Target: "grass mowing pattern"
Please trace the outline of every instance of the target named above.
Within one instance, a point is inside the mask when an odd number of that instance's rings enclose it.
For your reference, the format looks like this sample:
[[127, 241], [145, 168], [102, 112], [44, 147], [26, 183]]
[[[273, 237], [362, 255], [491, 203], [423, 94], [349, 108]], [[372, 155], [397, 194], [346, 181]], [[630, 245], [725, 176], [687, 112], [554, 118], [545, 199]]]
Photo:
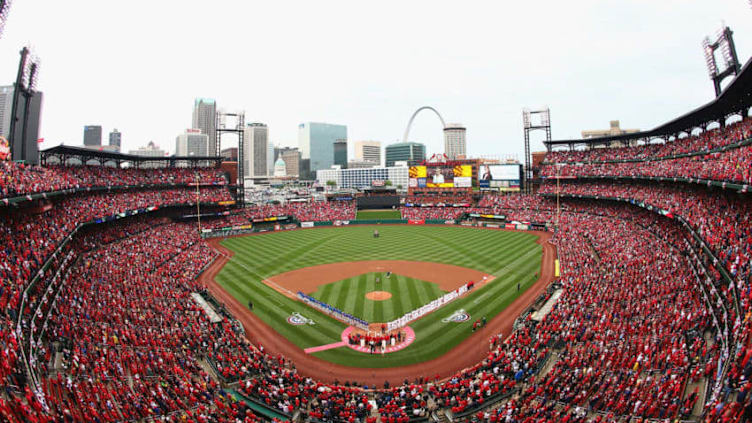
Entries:
[[[367, 273], [350, 278], [320, 286], [311, 296], [326, 303], [336, 307], [352, 315], [373, 323], [378, 322], [389, 322], [402, 316], [407, 312], [414, 310], [445, 294], [436, 284], [400, 275], [393, 274], [388, 279], [382, 271], [375, 273]], [[379, 301], [368, 300], [358, 302], [358, 298], [364, 298], [367, 293], [373, 291], [385, 291], [393, 294], [390, 299]], [[375, 282], [378, 276], [381, 282]]]
[[362, 210], [356, 212], [356, 219], [363, 220], [389, 219], [401, 219], [401, 214], [399, 210]]
[[[327, 263], [366, 260], [409, 260], [439, 262], [471, 268], [495, 275], [496, 279], [466, 296], [411, 324], [416, 333], [416, 342], [401, 351], [383, 356], [372, 356], [341, 348], [315, 353], [318, 357], [332, 362], [355, 367], [391, 367], [423, 362], [440, 356], [470, 335], [473, 320], [485, 316], [490, 320], [529, 287], [537, 278], [536, 273], [540, 268], [542, 249], [536, 242], [536, 236], [528, 233], [454, 227], [397, 225], [378, 227], [381, 238], [372, 237], [374, 226], [359, 226], [290, 231], [226, 239], [221, 243], [236, 253], [215, 279], [243, 304], [253, 300], [255, 313], [283, 336], [302, 348], [337, 342], [345, 325], [296, 301], [289, 299], [263, 284], [261, 279], [294, 269]], [[471, 315], [471, 320], [463, 323], [442, 323], [441, 319], [462, 308]], [[293, 326], [285, 321], [293, 311], [315, 320], [315, 325]], [[355, 297], [356, 307], [365, 303], [365, 296]], [[479, 348], [487, 348], [487, 339], [478, 339]], [[516, 290], [517, 282], [521, 285], [520, 292]]]

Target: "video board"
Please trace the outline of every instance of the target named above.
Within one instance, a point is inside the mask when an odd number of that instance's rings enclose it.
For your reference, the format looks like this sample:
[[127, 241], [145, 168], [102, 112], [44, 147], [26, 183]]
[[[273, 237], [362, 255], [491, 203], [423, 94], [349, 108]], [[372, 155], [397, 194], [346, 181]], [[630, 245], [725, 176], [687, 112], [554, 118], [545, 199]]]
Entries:
[[468, 188], [472, 186], [472, 165], [463, 165], [451, 166], [440, 164], [436, 165], [422, 166], [414, 166], [409, 168], [409, 187], [414, 188]]
[[521, 164], [492, 164], [490, 165], [480, 165], [478, 175], [478, 186], [481, 188], [491, 188], [498, 189], [502, 191], [520, 191], [521, 172]]

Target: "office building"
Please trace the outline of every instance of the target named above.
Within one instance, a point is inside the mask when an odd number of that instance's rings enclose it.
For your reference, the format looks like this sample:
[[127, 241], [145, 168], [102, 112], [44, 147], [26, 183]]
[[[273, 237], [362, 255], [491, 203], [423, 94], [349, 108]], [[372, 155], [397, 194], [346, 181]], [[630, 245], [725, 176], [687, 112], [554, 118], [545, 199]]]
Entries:
[[391, 180], [392, 186], [400, 190], [407, 190], [409, 169], [407, 166], [400, 166], [348, 169], [343, 169], [335, 167], [336, 168], [318, 170], [316, 173], [316, 180], [320, 185], [325, 186], [328, 181], [335, 181], [337, 187], [346, 189], [350, 188], [361, 189], [367, 188], [372, 186], [374, 181], [378, 183], [383, 183]]
[[347, 168], [347, 140], [337, 140], [334, 144], [334, 164], [338, 165], [342, 168]]
[[347, 141], [347, 127], [343, 125], [311, 122], [299, 124], [298, 131], [298, 140], [301, 157], [301, 173], [300, 175], [302, 179], [310, 179], [314, 178], [316, 174], [316, 170], [329, 168], [335, 163], [334, 150], [334, 144], [338, 141]]
[[378, 141], [357, 141], [355, 144], [355, 161], [364, 162], [371, 162], [377, 165], [381, 165], [381, 143]]
[[121, 133], [116, 129], [113, 130], [113, 131], [109, 133], [109, 141], [108, 145], [112, 147], [116, 147], [116, 151], [119, 151], [121, 147]]
[[458, 123], [448, 123], [444, 129], [445, 153], [449, 160], [462, 159], [466, 158], [466, 128]]
[[246, 177], [257, 177], [268, 176], [268, 128], [264, 123], [248, 123], [244, 131], [244, 168]]
[[347, 167], [348, 169], [355, 168], [371, 168], [381, 166], [377, 163], [371, 162], [372, 161], [356, 160], [349, 160], [348, 163]]
[[228, 148], [222, 149], [220, 155], [224, 160], [225, 161], [237, 161], [238, 157], [238, 148], [236, 147], [230, 147]]
[[84, 146], [102, 146], [102, 127], [99, 125], [88, 125], [84, 127], [84, 135], [83, 142]]
[[284, 161], [286, 169], [286, 176], [298, 176], [300, 173], [300, 151], [296, 148], [286, 148], [281, 151], [279, 157]]
[[184, 133], [179, 135], [176, 139], [176, 146], [175, 155], [183, 157], [188, 156], [202, 157], [208, 155], [208, 143], [209, 145], [208, 135], [202, 133], [200, 129], [187, 129]]
[[[620, 120], [611, 120], [609, 129], [599, 130], [585, 130], [581, 131], [582, 138], [585, 139], [591, 138], [610, 137], [640, 132], [640, 129], [624, 129], [620, 128]], [[603, 147], [623, 147], [623, 142], [621, 141], [614, 141]], [[630, 147], [631, 146], [637, 145], [638, 140], [629, 140]]]
[[14, 86], [2, 86], [0, 89], [0, 136], [9, 139], [11, 115], [12, 111], [12, 107], [14, 90]]
[[[11, 160], [23, 161], [29, 164], [39, 164], [38, 144], [42, 102], [43, 96], [42, 92], [34, 92], [29, 101], [28, 115], [24, 117], [26, 101], [26, 96], [19, 95], [17, 105], [17, 120], [14, 129], [15, 134], [11, 134], [11, 120], [13, 106], [14, 86], [2, 86], [0, 90], [0, 135], [7, 140], [12, 151]], [[26, 120], [26, 130], [25, 135], [23, 121]]]
[[[130, 150], [128, 154], [149, 157], [155, 157], [155, 158], [167, 156], [167, 152], [158, 147], [152, 140], [145, 146], [139, 148], [135, 150]], [[168, 163], [165, 161], [158, 162], [149, 162], [141, 164], [141, 168], [149, 168], [166, 167]]]
[[204, 98], [197, 98], [194, 102], [194, 106], [192, 118], [192, 124], [191, 128], [200, 129], [202, 133], [208, 135], [209, 156], [217, 156], [216, 123], [216, 103], [214, 99]]
[[404, 142], [402, 143], [397, 143], [386, 146], [385, 153], [386, 167], [394, 166], [395, 162], [402, 161], [406, 161], [410, 167], [425, 161], [426, 155], [425, 145], [420, 143], [412, 142]]
[[270, 177], [274, 174], [274, 167], [276, 163], [274, 156], [275, 151], [275, 147], [269, 142], [268, 144], [267, 151], [267, 172]]

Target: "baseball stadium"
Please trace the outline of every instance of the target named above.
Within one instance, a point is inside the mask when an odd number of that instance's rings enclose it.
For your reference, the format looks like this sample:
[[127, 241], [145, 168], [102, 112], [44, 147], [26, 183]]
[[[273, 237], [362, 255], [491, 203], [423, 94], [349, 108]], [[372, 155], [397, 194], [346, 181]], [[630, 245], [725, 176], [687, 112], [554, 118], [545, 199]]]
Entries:
[[[445, 122], [435, 107], [423, 106], [413, 112], [401, 141], [386, 147], [385, 166], [359, 157], [348, 162], [347, 138], [334, 125], [312, 122], [298, 125], [300, 148], [273, 148], [265, 124], [245, 120], [245, 112], [218, 108], [212, 99], [195, 99], [192, 128], [177, 137], [174, 154], [151, 143], [143, 149], [122, 153], [119, 131], [107, 147], [88, 141], [101, 136], [101, 126], [86, 125], [83, 146], [70, 145], [47, 127], [45, 138], [61, 138], [54, 146], [40, 137], [41, 91], [39, 57], [30, 47], [21, 49], [16, 81], [0, 97], [0, 191], [0, 407], [0, 420], [8, 422], [337, 423], [543, 423], [752, 422], [752, 77], [751, 60], [739, 61], [731, 28], [725, 27], [701, 43], [715, 93], [698, 106], [674, 92], [671, 83], [652, 85], [644, 96], [676, 96], [664, 104], [665, 118], [648, 130], [612, 129], [576, 138], [552, 138], [551, 110], [561, 110], [562, 121], [577, 115], [579, 98], [548, 108], [514, 110], [519, 132], [511, 148], [525, 149], [523, 161], [467, 153], [464, 126]], [[444, 148], [414, 160], [411, 124], [423, 111], [439, 117]], [[23, 31], [12, 22], [31, 13], [25, 1], [0, 0], [0, 45]], [[56, 111], [54, 79], [49, 78], [45, 116]], [[601, 107], [637, 115], [631, 104], [614, 101]], [[368, 140], [355, 148], [369, 153], [381, 155], [381, 144]], [[325, 150], [311, 147], [322, 133], [329, 137]], [[316, 169], [325, 152], [330, 164]], [[406, 161], [391, 157], [408, 149]]]

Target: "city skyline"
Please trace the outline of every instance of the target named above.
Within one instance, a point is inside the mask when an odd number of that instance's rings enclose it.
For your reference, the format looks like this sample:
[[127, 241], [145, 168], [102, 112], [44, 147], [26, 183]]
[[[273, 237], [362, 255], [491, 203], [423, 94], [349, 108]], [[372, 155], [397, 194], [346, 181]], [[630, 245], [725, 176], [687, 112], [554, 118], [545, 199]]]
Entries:
[[[218, 1], [207, 9], [189, 1], [184, 5], [185, 24], [168, 23], [174, 33], [166, 37], [164, 29], [172, 6], [153, 3], [153, 12], [144, 18], [137, 3], [104, 5], [87, 1], [71, 4], [45, 3], [48, 13], [39, 14], [31, 2], [15, 2], [0, 47], [0, 54], [9, 59], [0, 64], [0, 81], [12, 82], [16, 71], [18, 50], [30, 41], [41, 59], [39, 89], [46, 93], [40, 134], [45, 149], [58, 144], [79, 145], [81, 127], [95, 121], [104, 128], [119, 128], [123, 133], [123, 152], [153, 142], [172, 152], [173, 135], [191, 124], [186, 120], [195, 97], [215, 98], [220, 108], [246, 111], [247, 121], [264, 121], [274, 132], [270, 144], [295, 147], [297, 124], [310, 121], [338, 122], [348, 126], [350, 139], [375, 139], [385, 146], [398, 141], [412, 111], [427, 104], [439, 110], [447, 121], [461, 121], [471, 133], [467, 140], [468, 156], [522, 154], [521, 108], [550, 106], [554, 139], [579, 138], [582, 129], [598, 127], [611, 120], [620, 120], [624, 126], [650, 129], [714, 98], [699, 43], [707, 35], [713, 35], [724, 21], [733, 30], [740, 61], [748, 61], [752, 37], [748, 22], [752, 12], [745, 1], [683, 2], [672, 0], [663, 2], [634, 1], [616, 6], [593, 1], [571, 2], [564, 4], [542, 2], [502, 7], [494, 3], [478, 3], [459, 9], [431, 2], [432, 20], [420, 19], [430, 3], [420, 2], [403, 7], [403, 13], [393, 17], [391, 4], [368, 19], [348, 3], [296, 4], [301, 13], [289, 16], [289, 8], [271, 4], [251, 5], [269, 17], [268, 22], [240, 33], [221, 20], [242, 20], [233, 3]], [[273, 59], [275, 66], [246, 73], [246, 66], [209, 60], [197, 63], [189, 54], [197, 48], [207, 49], [224, 58], [233, 48], [228, 40], [267, 34], [276, 41], [258, 46], [259, 53]], [[429, 154], [444, 151], [441, 129], [434, 117], [421, 115], [416, 121], [409, 141], [425, 143]], [[305, 40], [293, 35], [314, 25], [301, 17], [309, 14], [324, 22], [342, 22], [343, 27], [313, 33]], [[66, 13], [66, 22], [53, 18], [78, 7], [100, 16], [87, 31], [70, 30], [86, 15]], [[316, 67], [301, 75], [294, 63], [336, 60], [337, 66]], [[514, 17], [520, 15], [537, 17], [536, 30], [531, 32]], [[396, 30], [385, 33], [374, 29], [387, 16], [394, 19]], [[120, 26], [141, 18], [140, 34], [131, 34]], [[460, 26], [449, 35], [439, 30], [450, 21]], [[620, 69], [620, 80], [609, 78], [611, 69]], [[43, 25], [48, 31], [30, 32], [31, 25]], [[535, 138], [533, 151], [543, 148]]]

